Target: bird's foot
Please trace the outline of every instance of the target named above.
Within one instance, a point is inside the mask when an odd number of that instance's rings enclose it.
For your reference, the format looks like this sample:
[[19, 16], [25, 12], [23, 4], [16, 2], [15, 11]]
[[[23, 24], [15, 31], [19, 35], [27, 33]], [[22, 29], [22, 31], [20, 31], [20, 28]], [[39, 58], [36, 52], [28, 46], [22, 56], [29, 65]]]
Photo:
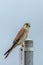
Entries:
[[26, 48], [25, 47], [25, 44], [23, 42], [22, 47]]

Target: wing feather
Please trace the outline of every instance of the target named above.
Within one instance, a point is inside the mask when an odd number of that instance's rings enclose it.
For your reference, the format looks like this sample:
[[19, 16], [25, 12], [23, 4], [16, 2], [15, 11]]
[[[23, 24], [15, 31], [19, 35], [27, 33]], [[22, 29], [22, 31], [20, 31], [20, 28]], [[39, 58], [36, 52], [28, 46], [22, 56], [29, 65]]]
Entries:
[[18, 33], [16, 37], [13, 42], [13, 44], [16, 40], [17, 43], [24, 34], [25, 30], [26, 29], [22, 28], [21, 29]]

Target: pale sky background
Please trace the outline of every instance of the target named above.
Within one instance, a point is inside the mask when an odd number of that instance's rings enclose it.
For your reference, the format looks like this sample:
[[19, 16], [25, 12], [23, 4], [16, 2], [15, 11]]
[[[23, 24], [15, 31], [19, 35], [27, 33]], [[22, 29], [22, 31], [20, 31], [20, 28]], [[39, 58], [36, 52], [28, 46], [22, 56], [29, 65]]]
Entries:
[[31, 24], [30, 32], [28, 38], [26, 39], [33, 39], [34, 43], [34, 65], [43, 65], [43, 0], [0, 0], [0, 65], [19, 65], [19, 49], [21, 46], [16, 47], [5, 61], [4, 56], [4, 54], [9, 48], [12, 44], [12, 42], [20, 28], [22, 27], [25, 22], [29, 21]]

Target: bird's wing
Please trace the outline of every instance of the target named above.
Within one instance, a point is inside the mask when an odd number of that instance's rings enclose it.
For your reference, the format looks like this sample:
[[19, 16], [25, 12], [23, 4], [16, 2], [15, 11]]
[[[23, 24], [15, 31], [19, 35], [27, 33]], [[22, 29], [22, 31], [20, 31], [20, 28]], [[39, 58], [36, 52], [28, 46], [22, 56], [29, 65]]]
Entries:
[[22, 36], [23, 36], [25, 31], [27, 31], [23, 28], [21, 28], [21, 29], [18, 33], [16, 37], [13, 42], [14, 44], [15, 41], [18, 42]]
[[17, 46], [17, 43], [24, 34], [25, 30], [23, 27], [18, 33], [14, 41], [13, 40], [13, 44], [8, 51], [4, 54], [5, 56], [5, 58], [7, 58], [9, 54], [12, 50], [14, 48]]

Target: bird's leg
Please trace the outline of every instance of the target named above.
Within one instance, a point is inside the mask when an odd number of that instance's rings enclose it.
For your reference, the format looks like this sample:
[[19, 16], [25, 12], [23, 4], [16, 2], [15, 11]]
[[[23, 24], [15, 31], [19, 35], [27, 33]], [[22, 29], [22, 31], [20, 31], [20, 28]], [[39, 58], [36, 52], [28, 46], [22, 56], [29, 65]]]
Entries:
[[23, 41], [22, 46], [23, 47], [25, 47], [25, 43]]

